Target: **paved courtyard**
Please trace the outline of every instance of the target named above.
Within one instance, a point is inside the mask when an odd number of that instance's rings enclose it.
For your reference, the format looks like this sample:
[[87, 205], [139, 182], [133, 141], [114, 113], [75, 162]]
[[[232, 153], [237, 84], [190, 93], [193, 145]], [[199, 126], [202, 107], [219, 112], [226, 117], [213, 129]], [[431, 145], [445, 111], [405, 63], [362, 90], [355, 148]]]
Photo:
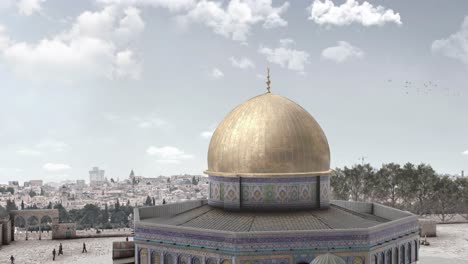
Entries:
[[468, 263], [468, 224], [439, 224], [437, 227], [437, 233], [438, 237], [434, 238], [427, 238], [431, 245], [429, 246], [421, 246], [420, 253], [420, 263], [425, 264], [443, 264]]
[[[10, 263], [9, 259], [12, 254], [16, 259], [15, 263], [22, 264], [52, 263], [52, 251], [54, 247], [58, 253], [58, 246], [61, 242], [63, 246], [64, 255], [56, 257], [56, 263], [63, 263], [92, 264], [96, 263], [103, 264], [112, 264], [112, 241], [125, 241], [125, 237], [111, 237], [109, 238], [93, 238], [66, 240], [42, 240], [16, 241], [9, 245], [2, 247], [0, 251], [0, 263]], [[81, 254], [83, 242], [85, 242], [88, 252], [89, 253]]]

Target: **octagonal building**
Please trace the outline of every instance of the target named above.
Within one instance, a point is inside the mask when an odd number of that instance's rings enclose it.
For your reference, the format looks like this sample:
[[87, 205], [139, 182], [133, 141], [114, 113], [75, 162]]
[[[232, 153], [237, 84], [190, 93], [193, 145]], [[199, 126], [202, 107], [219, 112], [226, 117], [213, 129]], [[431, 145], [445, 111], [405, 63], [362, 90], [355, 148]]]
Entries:
[[214, 132], [208, 150], [208, 168], [205, 172], [209, 177], [209, 200], [199, 200], [135, 209], [135, 263], [182, 264], [275, 264], [324, 263], [329, 259], [334, 263], [361, 264], [367, 263], [384, 264], [402, 264], [417, 263], [419, 247], [419, 228], [416, 215], [374, 203], [330, 200], [330, 150], [325, 134], [314, 118], [303, 108], [287, 98], [268, 92], [240, 104], [227, 115]]

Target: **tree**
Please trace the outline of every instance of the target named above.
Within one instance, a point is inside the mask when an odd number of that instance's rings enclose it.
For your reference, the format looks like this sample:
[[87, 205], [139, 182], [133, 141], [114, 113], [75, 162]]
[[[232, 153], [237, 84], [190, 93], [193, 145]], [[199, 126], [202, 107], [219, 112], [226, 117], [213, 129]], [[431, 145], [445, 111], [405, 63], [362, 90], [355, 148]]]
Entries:
[[146, 199], [145, 204], [147, 206], [151, 206], [152, 204], [152, 200], [150, 196], [148, 195]]
[[58, 209], [59, 213], [59, 222], [62, 223], [70, 222], [70, 217], [67, 211], [60, 202], [54, 206], [54, 209]]
[[8, 216], [9, 214], [6, 209], [2, 206], [0, 204], [0, 218], [3, 218]]
[[43, 189], [44, 188], [41, 188], [40, 195], [43, 196], [45, 195], [45, 193]]
[[112, 178], [110, 179], [111, 183], [115, 183], [114, 179]]
[[346, 176], [341, 169], [337, 168], [332, 172], [332, 176], [330, 178], [330, 183], [332, 190], [334, 200], [335, 199], [341, 200], [345, 200], [345, 201], [349, 200], [350, 194], [350, 186], [348, 183]]
[[198, 183], [198, 182], [195, 177], [196, 176], [193, 176], [192, 181], [192, 185], [197, 185]]
[[25, 207], [24, 202], [22, 199], [21, 204], [21, 210], [24, 210]]
[[155, 206], [156, 204], [154, 196], [152, 199], [152, 205]]
[[13, 210], [18, 210], [18, 206], [17, 208], [15, 201], [13, 200], [12, 202], [9, 198], [7, 201], [6, 208], [6, 210], [9, 212]]
[[344, 176], [349, 187], [352, 200], [357, 201], [368, 201], [369, 199], [374, 197], [374, 191], [372, 187], [376, 184], [375, 170], [369, 164], [359, 165], [354, 165], [351, 169], [345, 166], [343, 170]]
[[457, 211], [466, 219], [468, 220], [468, 178], [464, 177], [466, 178], [457, 178], [455, 181], [456, 186], [457, 184], [457, 188], [461, 198], [459, 204], [458, 202], [458, 207]]
[[52, 209], [53, 208], [52, 204], [53, 203], [49, 201], [49, 203], [47, 207], [47, 209]]
[[127, 203], [127, 207], [130, 206], [130, 200], [128, 198]]
[[166, 201], [163, 197], [163, 201], [162, 204], [166, 204]]
[[118, 197], [116, 200], [115, 206], [115, 210], [119, 210], [120, 209], [120, 205]]
[[433, 209], [433, 213], [437, 214], [442, 222], [445, 222], [452, 219], [458, 211], [459, 207], [459, 201], [462, 196], [458, 187], [456, 183], [449, 178], [449, 176], [444, 176], [442, 177], [438, 177], [436, 181], [434, 190], [435, 190], [433, 198], [434, 198], [434, 202], [432, 205]]
[[128, 215], [123, 211], [114, 211], [111, 216], [111, 222], [112, 224], [116, 224], [120, 226], [126, 226], [128, 222]]
[[92, 204], [87, 204], [83, 209], [83, 216], [80, 220], [80, 224], [93, 228], [94, 227], [99, 223], [100, 213], [100, 208]]
[[430, 165], [421, 164], [416, 167], [416, 177], [413, 177], [413, 181], [411, 185], [412, 190], [417, 200], [417, 205], [416, 212], [420, 215], [422, 215], [430, 213], [430, 202], [434, 195], [434, 189], [437, 179], [436, 173]]
[[398, 199], [400, 198], [399, 186], [401, 185], [402, 175], [402, 170], [399, 164], [392, 163], [387, 164], [383, 164], [381, 168], [377, 171], [376, 176], [378, 183], [375, 187], [376, 191], [376, 197], [385, 204], [388, 204], [393, 207], [396, 207]]
[[108, 206], [106, 203], [105, 206], [103, 213], [102, 211], [102, 224], [107, 224], [109, 221], [109, 213]]
[[29, 193], [29, 195], [31, 198], [37, 195], [35, 191], [31, 190]]
[[13, 187], [7, 187], [6, 192], [9, 192], [13, 195], [15, 191]]

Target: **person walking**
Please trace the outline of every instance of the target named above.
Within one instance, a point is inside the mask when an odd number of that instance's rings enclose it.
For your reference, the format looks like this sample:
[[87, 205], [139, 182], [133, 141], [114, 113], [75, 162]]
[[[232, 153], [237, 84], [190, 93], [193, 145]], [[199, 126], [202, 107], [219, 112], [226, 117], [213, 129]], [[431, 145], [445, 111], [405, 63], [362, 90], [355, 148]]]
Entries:
[[14, 264], [15, 259], [13, 255], [11, 255], [10, 260], [11, 260], [11, 264]]
[[58, 255], [63, 255], [63, 248], [61, 243], [60, 242], [59, 248]]
[[86, 245], [87, 244], [83, 243], [83, 248], [82, 253], [87, 253]]
[[52, 252], [53, 257], [53, 261], [55, 261], [56, 253], [55, 247]]

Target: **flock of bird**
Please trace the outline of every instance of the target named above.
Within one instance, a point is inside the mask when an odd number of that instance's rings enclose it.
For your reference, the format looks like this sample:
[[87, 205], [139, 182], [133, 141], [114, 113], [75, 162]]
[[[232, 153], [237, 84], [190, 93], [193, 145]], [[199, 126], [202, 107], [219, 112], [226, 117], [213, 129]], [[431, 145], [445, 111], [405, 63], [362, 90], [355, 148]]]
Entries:
[[[449, 96], [462, 96], [462, 94], [460, 90], [456, 90], [449, 88], [443, 88], [437, 83], [433, 81], [427, 81], [419, 83], [418, 83], [411, 81], [406, 80], [403, 84], [404, 91], [406, 95], [412, 94], [423, 95], [428, 95], [436, 93], [442, 93], [442, 95]], [[392, 80], [393, 79], [388, 79], [386, 82], [390, 84], [395, 82]]]

